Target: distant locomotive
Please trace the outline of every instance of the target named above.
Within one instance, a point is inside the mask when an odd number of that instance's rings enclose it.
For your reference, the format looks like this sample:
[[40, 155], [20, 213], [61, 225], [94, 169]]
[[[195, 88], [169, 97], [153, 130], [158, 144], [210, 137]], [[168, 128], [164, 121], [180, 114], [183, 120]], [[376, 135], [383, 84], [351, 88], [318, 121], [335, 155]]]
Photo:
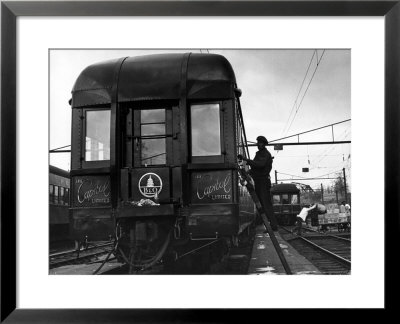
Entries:
[[69, 212], [70, 178], [69, 172], [50, 165], [49, 169], [49, 232], [50, 242], [68, 239], [69, 234]]
[[237, 87], [234, 72], [229, 62], [222, 56], [214, 54], [166, 54], [124, 58], [103, 62], [89, 66], [78, 76], [72, 91], [71, 198], [71, 234], [76, 241], [114, 239], [118, 257], [136, 270], [144, 269], [158, 262], [178, 259], [195, 251], [208, 251], [201, 255], [206, 264], [211, 258], [220, 258], [229, 246], [238, 242], [239, 235], [247, 233], [250, 225], [254, 220], [254, 205], [245, 189], [239, 185], [237, 170], [237, 153], [249, 157], [239, 98], [241, 92]]
[[300, 191], [295, 184], [282, 184], [274, 184], [271, 189], [271, 193], [273, 204], [273, 209], [276, 216], [277, 221], [279, 225], [294, 225], [296, 221], [296, 216], [300, 213], [301, 209], [300, 202]]

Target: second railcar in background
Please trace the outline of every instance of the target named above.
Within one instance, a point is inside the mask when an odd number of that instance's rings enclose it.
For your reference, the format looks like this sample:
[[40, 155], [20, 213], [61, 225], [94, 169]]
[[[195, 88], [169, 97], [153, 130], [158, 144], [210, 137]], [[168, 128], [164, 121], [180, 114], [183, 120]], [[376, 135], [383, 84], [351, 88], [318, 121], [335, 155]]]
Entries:
[[49, 167], [49, 233], [50, 243], [65, 240], [67, 240], [69, 236], [69, 206], [70, 184], [70, 176], [69, 172], [51, 165]]
[[78, 77], [72, 91], [71, 204], [72, 223], [71, 228], [75, 240], [103, 240], [112, 237], [118, 242], [118, 256], [137, 269], [143, 269], [171, 256], [176, 259], [202, 249], [207, 250], [219, 246], [217, 254], [238, 241], [238, 236], [246, 231], [255, 218], [253, 204], [245, 188], [239, 186], [237, 170], [237, 153], [249, 157], [239, 98], [241, 92], [237, 87], [234, 72], [229, 62], [222, 56], [214, 54], [187, 54], [166, 54], [124, 58], [103, 62], [89, 66]]
[[296, 216], [300, 213], [301, 209], [300, 202], [300, 191], [295, 184], [282, 184], [274, 184], [271, 189], [271, 193], [273, 205], [273, 210], [276, 218], [279, 225], [294, 225], [296, 221]]

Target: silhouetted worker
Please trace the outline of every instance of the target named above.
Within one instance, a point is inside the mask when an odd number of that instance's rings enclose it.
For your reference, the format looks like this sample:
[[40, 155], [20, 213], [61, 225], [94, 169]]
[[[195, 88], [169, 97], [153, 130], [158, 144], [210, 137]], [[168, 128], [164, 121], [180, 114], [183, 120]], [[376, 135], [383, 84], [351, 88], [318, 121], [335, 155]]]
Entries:
[[[277, 222], [273, 212], [270, 190], [271, 188], [271, 183], [269, 174], [272, 168], [272, 162], [273, 158], [270, 153], [266, 148], [266, 146], [268, 143], [267, 139], [263, 136], [257, 136], [257, 143], [258, 151], [255, 156], [254, 160], [249, 159], [245, 158], [241, 155], [238, 155], [238, 159], [246, 161], [249, 166], [251, 167], [250, 174], [254, 181], [255, 185], [255, 190], [258, 197], [270, 222], [272, 228], [275, 232], [278, 228]], [[262, 217], [259, 215], [260, 219]]]

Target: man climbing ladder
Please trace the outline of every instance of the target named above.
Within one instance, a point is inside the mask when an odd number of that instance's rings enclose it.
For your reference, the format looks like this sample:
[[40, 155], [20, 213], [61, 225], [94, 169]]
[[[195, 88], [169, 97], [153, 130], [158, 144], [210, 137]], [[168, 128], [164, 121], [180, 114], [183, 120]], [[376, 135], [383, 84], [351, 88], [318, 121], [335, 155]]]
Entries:
[[263, 207], [261, 204], [259, 199], [257, 195], [253, 184], [253, 180], [250, 176], [246, 171], [241, 162], [239, 160], [239, 176], [241, 185], [246, 186], [247, 189], [252, 199], [255, 204], [257, 211], [261, 218], [271, 239], [275, 249], [285, 270], [287, 274], [292, 274], [292, 273], [288, 264], [279, 245], [279, 243], [276, 238], [273, 230], [266, 215]]
[[[254, 188], [257, 195], [269, 221], [273, 230], [276, 231], [278, 230], [278, 225], [275, 217], [273, 211], [271, 200], [271, 196], [270, 192], [271, 186], [270, 175], [269, 175], [272, 168], [273, 158], [270, 153], [266, 148], [268, 141], [264, 136], [259, 136], [256, 138], [258, 150], [253, 160], [246, 158], [239, 154], [238, 157], [239, 161], [242, 160], [247, 162], [247, 164], [251, 167], [250, 174], [254, 182]], [[261, 225], [262, 220], [258, 218], [257, 223]]]

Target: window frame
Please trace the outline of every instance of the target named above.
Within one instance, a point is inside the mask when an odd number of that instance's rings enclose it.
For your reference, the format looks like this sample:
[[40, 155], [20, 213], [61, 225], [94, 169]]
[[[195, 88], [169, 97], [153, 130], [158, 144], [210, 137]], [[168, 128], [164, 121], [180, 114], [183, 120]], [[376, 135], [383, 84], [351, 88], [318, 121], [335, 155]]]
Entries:
[[[111, 124], [111, 106], [106, 107], [89, 107], [82, 109], [82, 113], [81, 117], [82, 123], [81, 148], [80, 156], [81, 158], [82, 168], [94, 168], [111, 167], [111, 133], [113, 128]], [[87, 113], [92, 111], [109, 111], [110, 113], [110, 151], [110, 159], [105, 160], [86, 161], [86, 146], [87, 124]]]
[[[172, 153], [172, 144], [171, 140], [172, 136], [172, 110], [173, 106], [170, 104], [156, 104], [149, 106], [145, 105], [136, 105], [133, 107], [128, 107], [133, 111], [132, 132], [132, 155], [133, 159], [132, 163], [135, 168], [165, 167], [171, 163], [170, 161]], [[141, 114], [142, 110], [164, 110], [164, 114], [165, 118], [164, 122], [156, 122], [155, 124], [165, 124], [165, 132], [164, 136], [165, 144], [165, 164], [148, 164], [146, 167], [142, 162], [142, 151], [140, 145], [138, 150], [136, 148], [138, 140], [142, 141], [142, 125], [146, 125], [146, 123], [142, 124], [141, 118]], [[152, 136], [150, 135], [144, 135], [147, 136]]]
[[[222, 100], [216, 101], [200, 101], [202, 102], [197, 101], [189, 102], [188, 105], [187, 119], [188, 129], [187, 133], [188, 141], [188, 155], [191, 163], [224, 163], [225, 157], [225, 153], [224, 155], [225, 150], [224, 131], [224, 112], [222, 108]], [[211, 105], [214, 104], [218, 104], [219, 108], [219, 113], [220, 135], [220, 143], [221, 153], [218, 155], [196, 156], [192, 156], [192, 106], [197, 105]]]
[[234, 112], [235, 124], [236, 148], [236, 155], [239, 154], [246, 158], [250, 158], [247, 153], [248, 153], [246, 149], [246, 143], [244, 135], [244, 126], [240, 117], [239, 106], [239, 99], [235, 97], [234, 102], [234, 106], [235, 114]]

